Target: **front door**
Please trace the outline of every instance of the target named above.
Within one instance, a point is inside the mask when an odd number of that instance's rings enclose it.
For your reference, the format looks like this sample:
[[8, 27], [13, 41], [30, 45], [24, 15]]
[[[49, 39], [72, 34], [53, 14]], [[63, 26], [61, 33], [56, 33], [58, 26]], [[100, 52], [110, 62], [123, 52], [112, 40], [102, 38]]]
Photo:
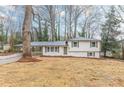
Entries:
[[64, 47], [64, 54], [67, 55], [67, 47]]

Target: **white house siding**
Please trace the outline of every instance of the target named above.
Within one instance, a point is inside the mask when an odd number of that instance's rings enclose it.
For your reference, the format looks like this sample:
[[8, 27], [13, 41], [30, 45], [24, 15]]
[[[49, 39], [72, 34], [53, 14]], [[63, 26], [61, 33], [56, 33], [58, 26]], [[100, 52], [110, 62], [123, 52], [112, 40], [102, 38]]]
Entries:
[[100, 51], [96, 52], [95, 51], [95, 56], [96, 58], [100, 58]]
[[89, 56], [95, 58], [93, 57], [98, 58], [100, 57], [100, 43], [98, 40], [98, 47], [90, 47], [90, 41], [79, 41], [79, 47], [72, 47], [72, 43], [70, 40], [68, 43], [68, 55], [70, 56], [83, 57], [88, 57], [87, 54], [87, 52], [95, 52], [95, 56]]
[[79, 41], [79, 47], [72, 47], [71, 42], [70, 40], [68, 43], [69, 51], [100, 51], [100, 42], [98, 42], [98, 47], [90, 47], [90, 41]]
[[87, 54], [80, 51], [79, 52], [73, 51], [69, 51], [68, 54], [69, 56], [82, 57], [86, 57]]
[[[45, 47], [43, 47], [43, 55], [48, 56], [64, 56], [64, 47], [63, 46], [59, 46], [59, 52], [45, 52]], [[55, 47], [57, 46], [53, 46], [51, 47]]]
[[[75, 52], [77, 51], [69, 51], [68, 54], [68, 56], [81, 57], [88, 57], [87, 54], [87, 52], [81, 51]], [[89, 56], [89, 58], [100, 58], [100, 53], [99, 52], [95, 52], [95, 56]]]

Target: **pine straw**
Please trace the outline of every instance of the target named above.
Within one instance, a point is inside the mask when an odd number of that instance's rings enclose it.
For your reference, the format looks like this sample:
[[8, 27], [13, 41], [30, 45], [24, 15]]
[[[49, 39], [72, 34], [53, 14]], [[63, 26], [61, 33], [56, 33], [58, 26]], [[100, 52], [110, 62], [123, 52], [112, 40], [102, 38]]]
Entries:
[[38, 62], [43, 61], [34, 57], [29, 57], [23, 58], [25, 57], [21, 58], [18, 62], [26, 63], [27, 62]]

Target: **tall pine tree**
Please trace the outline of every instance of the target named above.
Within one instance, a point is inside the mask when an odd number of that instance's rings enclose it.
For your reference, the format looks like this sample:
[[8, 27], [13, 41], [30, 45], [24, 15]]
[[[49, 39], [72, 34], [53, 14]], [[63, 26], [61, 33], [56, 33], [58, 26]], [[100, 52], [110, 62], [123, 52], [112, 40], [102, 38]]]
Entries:
[[0, 43], [1, 47], [0, 48], [3, 49], [4, 43], [4, 35], [3, 28], [3, 24], [1, 22], [0, 27]]
[[45, 21], [45, 25], [43, 33], [43, 41], [48, 41], [49, 37], [48, 34], [48, 30], [47, 21]]
[[104, 24], [102, 26], [102, 31], [101, 35], [102, 39], [102, 50], [104, 53], [104, 58], [106, 56], [106, 52], [108, 51], [112, 51], [110, 52], [115, 53], [117, 48], [119, 47], [117, 43], [116, 37], [119, 35], [120, 31], [119, 32], [120, 24], [120, 20], [117, 18], [115, 8], [116, 7], [112, 6], [111, 5], [110, 10], [107, 14], [106, 16], [106, 20]]

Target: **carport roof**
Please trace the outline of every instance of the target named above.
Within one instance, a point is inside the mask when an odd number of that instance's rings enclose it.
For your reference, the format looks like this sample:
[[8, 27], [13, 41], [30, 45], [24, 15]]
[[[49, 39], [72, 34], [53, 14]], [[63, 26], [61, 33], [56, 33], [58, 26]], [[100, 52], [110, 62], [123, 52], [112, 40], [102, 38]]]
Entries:
[[[66, 41], [52, 41], [54, 42], [50, 41], [51, 42], [48, 41], [46, 42], [31, 42], [31, 46], [66, 46], [66, 44], [67, 46]], [[19, 44], [17, 45], [14, 46], [20, 47], [23, 45], [21, 44]]]

